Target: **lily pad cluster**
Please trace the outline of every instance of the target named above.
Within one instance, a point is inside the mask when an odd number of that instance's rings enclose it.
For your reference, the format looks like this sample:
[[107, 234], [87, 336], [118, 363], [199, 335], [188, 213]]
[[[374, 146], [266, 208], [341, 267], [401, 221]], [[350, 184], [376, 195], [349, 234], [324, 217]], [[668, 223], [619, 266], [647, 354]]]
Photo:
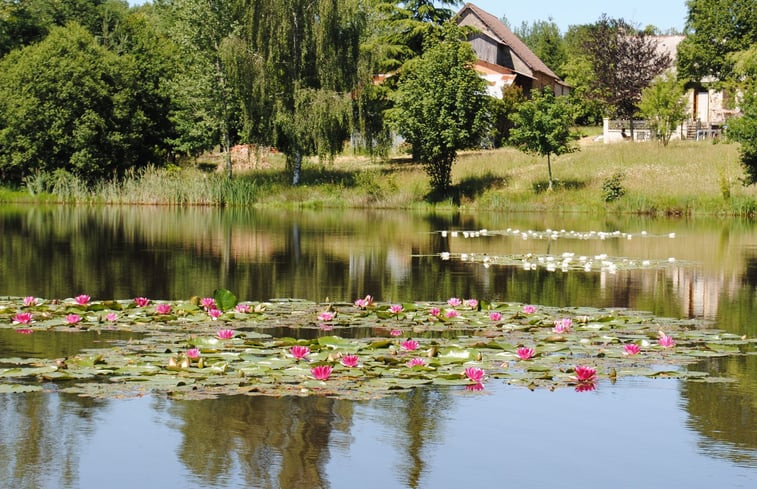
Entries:
[[19, 334], [18, 341], [33, 341], [35, 334], [96, 334], [112, 330], [135, 334], [128, 340], [113, 341], [63, 358], [0, 358], [0, 392], [23, 392], [54, 389], [94, 397], [137, 396], [156, 392], [180, 398], [205, 398], [223, 395], [321, 395], [353, 399], [368, 399], [423, 386], [443, 385], [481, 392], [493, 380], [535, 389], [569, 387], [582, 391], [595, 389], [603, 381], [632, 376], [724, 381], [684, 367], [704, 357], [755, 354], [755, 340], [711, 329], [705, 322], [659, 318], [647, 313], [622, 309], [563, 308], [451, 298], [448, 302], [376, 303], [369, 296], [354, 303], [320, 303], [289, 299], [238, 303], [230, 291], [219, 290], [213, 297], [176, 301], [152, 301], [145, 299], [94, 301], [83, 296], [70, 299], [0, 298], [0, 326]]

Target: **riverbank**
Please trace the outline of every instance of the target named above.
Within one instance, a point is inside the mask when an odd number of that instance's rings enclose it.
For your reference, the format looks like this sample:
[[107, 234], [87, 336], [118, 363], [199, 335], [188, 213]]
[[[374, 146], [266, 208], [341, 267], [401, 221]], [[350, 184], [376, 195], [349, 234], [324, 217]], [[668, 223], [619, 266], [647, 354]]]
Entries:
[[430, 200], [428, 180], [422, 166], [402, 156], [381, 160], [349, 155], [342, 156], [329, 163], [310, 162], [304, 165], [302, 185], [292, 188], [282, 156], [269, 158], [266, 169], [238, 171], [231, 181], [217, 172], [191, 168], [151, 169], [139, 174], [132, 174], [117, 182], [107, 182], [92, 190], [76, 178], [63, 174], [38, 176], [20, 190], [0, 190], [0, 201], [174, 205], [252, 205], [293, 208], [389, 208], [484, 211], [553, 211], [631, 213], [658, 215], [683, 215], [714, 214], [752, 216], [757, 212], [757, 186], [745, 187], [739, 182], [744, 172], [738, 161], [738, 146], [734, 144], [702, 142], [673, 142], [667, 147], [654, 143], [623, 143], [606, 145], [587, 139], [581, 142], [581, 151], [551, 159], [556, 190], [547, 191], [547, 166], [545, 158], [526, 155], [511, 148], [461, 153], [453, 168], [451, 193], [443, 199]]

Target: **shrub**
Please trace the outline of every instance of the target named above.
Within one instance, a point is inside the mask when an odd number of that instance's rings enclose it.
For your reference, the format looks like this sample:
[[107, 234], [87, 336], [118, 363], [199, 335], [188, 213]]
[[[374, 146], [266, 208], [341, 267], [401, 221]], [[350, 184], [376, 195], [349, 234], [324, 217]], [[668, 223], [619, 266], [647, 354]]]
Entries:
[[605, 202], [612, 202], [622, 197], [626, 191], [623, 185], [623, 181], [625, 177], [625, 172], [615, 172], [612, 176], [604, 180], [602, 184], [602, 197]]

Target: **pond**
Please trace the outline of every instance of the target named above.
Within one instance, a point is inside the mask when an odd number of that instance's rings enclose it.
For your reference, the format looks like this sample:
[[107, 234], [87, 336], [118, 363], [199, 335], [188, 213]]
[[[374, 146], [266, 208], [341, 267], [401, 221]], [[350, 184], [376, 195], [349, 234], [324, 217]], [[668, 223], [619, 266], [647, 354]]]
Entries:
[[[528, 390], [492, 378], [482, 392], [429, 387], [364, 402], [320, 397], [263, 397], [229, 396], [199, 401], [174, 400], [163, 396], [96, 399], [55, 392], [0, 395], [3, 417], [0, 429], [0, 478], [17, 488], [134, 487], [240, 488], [245, 487], [403, 487], [501, 486], [507, 483], [528, 487], [688, 486], [753, 487], [757, 480], [757, 354], [705, 359], [691, 368], [731, 379], [730, 383], [624, 377], [613, 383], [603, 378], [594, 392], [577, 392], [569, 388]], [[585, 215], [429, 215], [404, 212], [336, 211], [285, 212], [242, 209], [2, 206], [0, 210], [0, 296], [66, 298], [86, 293], [99, 300], [144, 297], [175, 300], [210, 295], [215, 288], [226, 287], [248, 302], [284, 298], [349, 302], [369, 294], [384, 302], [445, 301], [451, 297], [552, 306], [630, 307], [665, 317], [702, 319], [739, 336], [757, 337], [757, 223], [730, 219], [650, 219], [633, 216], [597, 218]], [[129, 334], [49, 333], [22, 335], [0, 329], [0, 357], [58, 358], [101, 345], [129, 342]], [[606, 267], [563, 270], [544, 257], [567, 255], [608, 262]]]

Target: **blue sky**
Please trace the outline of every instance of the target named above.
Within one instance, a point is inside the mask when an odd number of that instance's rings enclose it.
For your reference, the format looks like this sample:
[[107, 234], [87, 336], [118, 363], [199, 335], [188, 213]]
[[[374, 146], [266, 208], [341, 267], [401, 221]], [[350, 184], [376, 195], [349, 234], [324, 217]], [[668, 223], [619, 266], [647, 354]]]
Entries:
[[519, 27], [523, 21], [529, 22], [552, 18], [564, 34], [570, 25], [594, 23], [604, 13], [613, 18], [622, 18], [632, 24], [642, 27], [652, 24], [664, 31], [672, 27], [680, 31], [683, 29], [688, 11], [684, 0], [626, 0], [622, 1], [610, 0], [534, 0], [530, 1], [514, 0], [476, 0], [471, 2], [482, 9], [500, 18], [505, 15], [512, 27]]
[[[553, 19], [564, 34], [570, 25], [594, 23], [604, 13], [613, 18], [622, 18], [634, 25], [642, 27], [652, 24], [664, 31], [672, 27], [682, 32], [687, 14], [685, 0], [571, 0], [477, 0], [472, 2], [479, 7], [500, 18], [505, 15], [512, 27], [519, 27], [524, 20], [530, 24], [532, 21]], [[146, 0], [128, 0], [131, 5], [143, 4]], [[465, 3], [461, 2], [460, 7]]]

